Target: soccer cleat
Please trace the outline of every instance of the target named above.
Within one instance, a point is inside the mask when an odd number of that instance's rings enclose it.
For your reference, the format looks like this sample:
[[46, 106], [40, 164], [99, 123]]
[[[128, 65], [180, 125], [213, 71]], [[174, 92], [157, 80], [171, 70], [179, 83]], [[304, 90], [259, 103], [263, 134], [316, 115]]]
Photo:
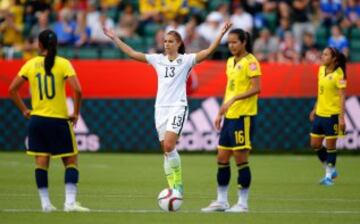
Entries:
[[335, 185], [334, 184], [334, 183], [331, 178], [326, 177], [321, 180], [320, 181], [320, 185], [329, 186]]
[[43, 207], [42, 208], [42, 212], [46, 212], [47, 213], [52, 212], [57, 210], [57, 208], [51, 204], [48, 205]]
[[338, 174], [336, 170], [335, 169], [331, 176], [332, 181], [333, 180], [337, 178], [338, 176]]
[[209, 206], [206, 207], [201, 209], [202, 212], [211, 212], [224, 211], [230, 207], [228, 202], [212, 201]]
[[247, 213], [248, 211], [248, 207], [244, 206], [240, 204], [236, 204], [230, 208], [225, 210], [225, 212], [240, 213]]
[[67, 212], [89, 212], [90, 210], [91, 209], [81, 206], [82, 205], [78, 202], [75, 202], [71, 204], [66, 204], [65, 202], [64, 207], [64, 211]]

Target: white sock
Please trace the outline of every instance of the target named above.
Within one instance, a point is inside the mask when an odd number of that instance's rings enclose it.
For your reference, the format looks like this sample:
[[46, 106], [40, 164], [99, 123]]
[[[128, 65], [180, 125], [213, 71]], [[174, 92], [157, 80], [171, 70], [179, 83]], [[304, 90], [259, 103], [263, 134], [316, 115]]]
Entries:
[[245, 189], [239, 189], [238, 192], [238, 204], [242, 205], [242, 206], [247, 208], [248, 206], [248, 199], [249, 189], [247, 188]]
[[228, 186], [218, 186], [217, 189], [217, 201], [222, 202], [228, 202]]
[[50, 206], [51, 204], [49, 196], [48, 188], [42, 188], [38, 189], [38, 190], [41, 202], [41, 204], [42, 208]]
[[174, 150], [171, 150], [173, 151], [167, 153], [168, 161], [169, 165], [172, 169], [177, 168], [181, 166], [181, 161], [180, 156], [175, 148]]
[[331, 166], [328, 166], [327, 164], [326, 169], [326, 176], [325, 174], [326, 178], [330, 178], [331, 179], [332, 178], [332, 174], [335, 170], [335, 167]]
[[165, 155], [164, 157], [164, 161], [163, 165], [165, 174], [166, 176], [171, 174], [172, 172], [172, 170], [169, 164], [167, 156]]
[[66, 183], [65, 186], [65, 204], [73, 204], [76, 200], [77, 188], [76, 184], [68, 183]]

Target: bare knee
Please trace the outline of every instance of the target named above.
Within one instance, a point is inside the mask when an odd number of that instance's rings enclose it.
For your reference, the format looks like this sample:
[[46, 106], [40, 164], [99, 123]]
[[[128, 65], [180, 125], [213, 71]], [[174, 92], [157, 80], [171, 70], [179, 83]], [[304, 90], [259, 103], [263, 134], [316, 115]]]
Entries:
[[316, 150], [322, 147], [322, 145], [323, 139], [321, 138], [311, 138], [310, 145], [313, 150]]
[[175, 145], [168, 141], [164, 141], [163, 148], [164, 152], [171, 152], [175, 147]]
[[236, 164], [240, 164], [248, 162], [249, 152], [250, 152], [249, 149], [245, 149], [245, 150], [234, 151], [234, 155]]
[[62, 158], [64, 166], [73, 165], [77, 165], [77, 155], [72, 155], [74, 156], [64, 157]]
[[232, 154], [232, 151], [224, 150], [218, 150], [217, 159], [218, 162], [221, 163], [229, 163], [230, 158]]

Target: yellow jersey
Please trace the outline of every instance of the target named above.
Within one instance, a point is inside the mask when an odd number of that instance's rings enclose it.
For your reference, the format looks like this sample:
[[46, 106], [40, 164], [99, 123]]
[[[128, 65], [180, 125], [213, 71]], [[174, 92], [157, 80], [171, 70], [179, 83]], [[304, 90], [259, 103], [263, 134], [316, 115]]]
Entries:
[[32, 111], [30, 115], [35, 115], [47, 117], [62, 118], [68, 119], [68, 112], [66, 102], [65, 83], [67, 78], [71, 76], [75, 76], [76, 74], [71, 64], [67, 59], [60, 57], [56, 57], [52, 71], [53, 76], [45, 75], [44, 60], [44, 56], [38, 56], [26, 62], [19, 71], [18, 75], [28, 80], [30, 87]]
[[340, 67], [331, 73], [325, 74], [326, 66], [320, 66], [318, 74], [318, 93], [316, 110], [316, 114], [320, 116], [326, 117], [330, 117], [332, 115], [340, 114], [341, 110], [339, 89], [346, 89], [346, 81], [344, 78], [344, 73]]
[[[255, 56], [250, 53], [235, 63], [235, 57], [231, 57], [227, 60], [226, 71], [227, 79], [227, 83], [224, 102], [226, 102], [235, 96], [244, 93], [249, 90], [250, 90], [252, 86], [251, 79], [261, 75], [260, 65]], [[239, 118], [240, 116], [247, 115], [251, 116], [257, 114], [257, 102], [258, 98], [257, 94], [242, 100], [238, 100], [232, 104], [228, 110], [225, 115], [226, 118]]]

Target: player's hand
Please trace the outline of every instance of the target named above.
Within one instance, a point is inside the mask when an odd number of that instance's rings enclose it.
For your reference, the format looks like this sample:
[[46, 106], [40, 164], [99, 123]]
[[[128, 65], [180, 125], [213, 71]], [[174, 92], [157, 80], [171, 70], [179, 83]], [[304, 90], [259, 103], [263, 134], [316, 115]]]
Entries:
[[232, 23], [230, 22], [226, 22], [223, 27], [221, 33], [223, 35], [232, 27]]
[[71, 121], [75, 127], [78, 120], [78, 115], [77, 114], [73, 114], [69, 116], [70, 123]]
[[23, 112], [23, 116], [28, 119], [30, 118], [31, 114], [31, 110], [27, 109], [24, 111]]
[[105, 35], [109, 37], [110, 39], [114, 39], [116, 36], [115, 32], [113, 30], [109, 29], [104, 26], [102, 28]]
[[315, 118], [315, 110], [313, 110], [310, 112], [309, 119], [312, 123], [313, 122]]
[[345, 133], [345, 130], [346, 128], [344, 116], [339, 115], [339, 129], [340, 133]]
[[221, 127], [222, 115], [219, 113], [216, 118], [214, 122], [214, 125], [217, 130], [220, 130]]
[[231, 100], [230, 100], [222, 105], [220, 109], [220, 112], [218, 112], [222, 115], [223, 115], [227, 112], [230, 107], [234, 102], [232, 98]]

